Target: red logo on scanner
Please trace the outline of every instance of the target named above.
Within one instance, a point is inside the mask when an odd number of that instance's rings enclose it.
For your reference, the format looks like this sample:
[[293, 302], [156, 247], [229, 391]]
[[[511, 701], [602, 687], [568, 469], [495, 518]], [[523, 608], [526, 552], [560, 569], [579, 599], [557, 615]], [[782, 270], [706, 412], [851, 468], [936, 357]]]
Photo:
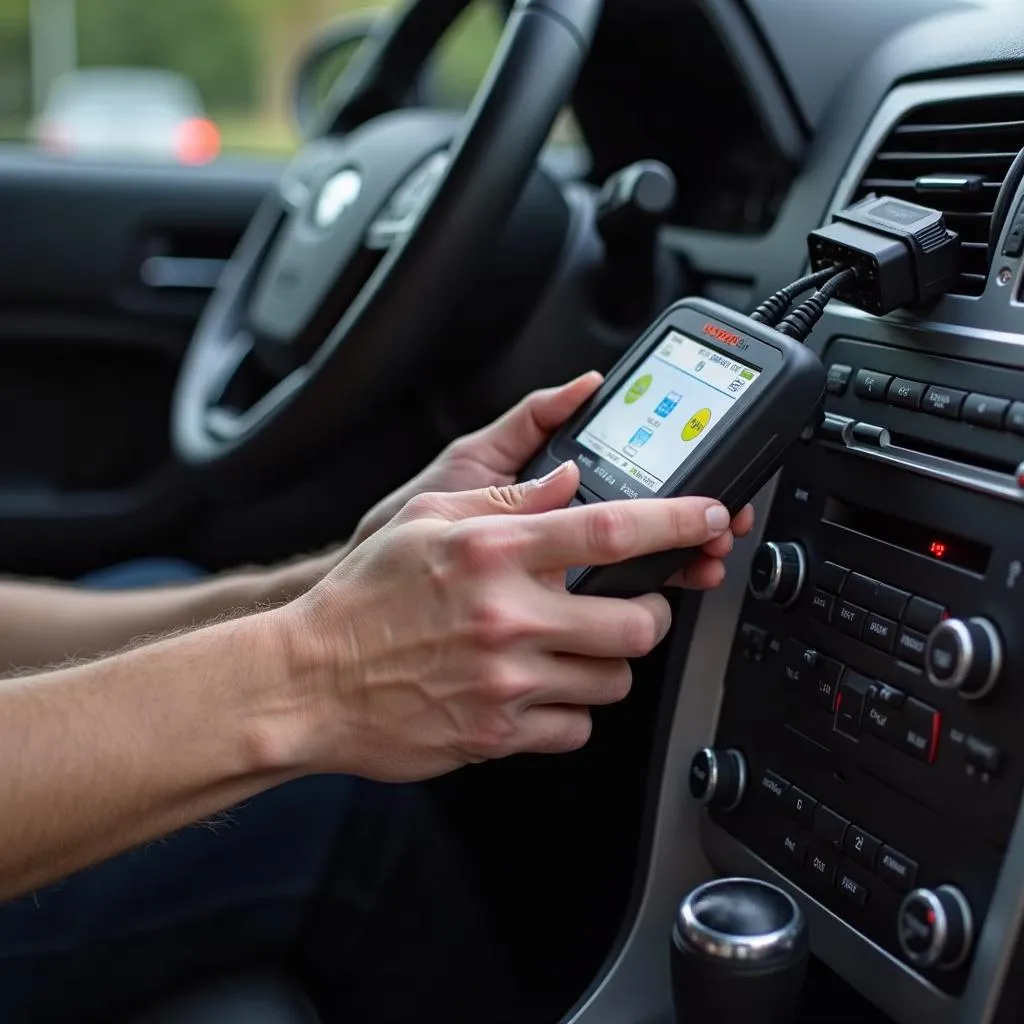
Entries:
[[721, 327], [711, 323], [706, 323], [703, 329], [703, 333], [726, 345], [737, 347], [742, 344], [742, 338], [738, 335], [730, 332]]

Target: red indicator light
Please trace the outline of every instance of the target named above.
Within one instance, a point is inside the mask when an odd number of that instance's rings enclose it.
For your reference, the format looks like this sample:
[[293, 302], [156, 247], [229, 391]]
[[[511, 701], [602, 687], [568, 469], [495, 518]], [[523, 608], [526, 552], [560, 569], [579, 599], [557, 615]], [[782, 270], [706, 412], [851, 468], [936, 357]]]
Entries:
[[930, 543], [929, 550], [930, 554], [936, 558], [941, 559], [945, 557], [947, 553], [947, 545], [943, 542], [935, 540]]
[[937, 920], [937, 916], [934, 910], [928, 910], [926, 916], [926, 921], [929, 926], [934, 926]]

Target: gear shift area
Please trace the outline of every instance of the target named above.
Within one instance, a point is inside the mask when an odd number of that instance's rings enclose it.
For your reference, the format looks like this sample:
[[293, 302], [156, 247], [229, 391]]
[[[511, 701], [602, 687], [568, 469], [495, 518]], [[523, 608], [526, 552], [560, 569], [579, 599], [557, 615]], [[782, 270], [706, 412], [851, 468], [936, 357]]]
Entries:
[[795, 1018], [806, 975], [809, 951], [807, 927], [803, 913], [794, 899], [775, 885], [749, 878], [723, 878], [701, 884], [681, 901], [672, 932], [670, 954], [676, 1024], [790, 1024]]

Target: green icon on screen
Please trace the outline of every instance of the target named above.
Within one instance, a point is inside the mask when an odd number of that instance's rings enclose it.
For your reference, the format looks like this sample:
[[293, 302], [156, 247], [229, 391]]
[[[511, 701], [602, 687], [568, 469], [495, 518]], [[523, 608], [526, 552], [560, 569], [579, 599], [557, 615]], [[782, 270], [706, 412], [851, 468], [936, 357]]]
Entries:
[[754, 379], [754, 374], [752, 370], [746, 369], [741, 369], [739, 374], [741, 378], [745, 380], [750, 381]]
[[645, 374], [638, 378], [632, 385], [625, 396], [625, 404], [632, 404], [644, 396], [651, 386], [653, 379], [653, 374]]

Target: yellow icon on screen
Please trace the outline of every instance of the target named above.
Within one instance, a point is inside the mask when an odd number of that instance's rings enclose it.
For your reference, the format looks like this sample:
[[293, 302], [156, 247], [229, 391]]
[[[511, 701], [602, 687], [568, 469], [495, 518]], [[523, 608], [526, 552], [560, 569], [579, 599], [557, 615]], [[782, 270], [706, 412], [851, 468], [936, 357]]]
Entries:
[[644, 396], [649, 389], [653, 381], [653, 374], [644, 374], [635, 381], [625, 395], [625, 404], [632, 404]]
[[705, 429], [711, 420], [712, 414], [710, 409], [706, 408], [694, 414], [687, 422], [681, 434], [682, 440], [686, 442], [695, 440]]

